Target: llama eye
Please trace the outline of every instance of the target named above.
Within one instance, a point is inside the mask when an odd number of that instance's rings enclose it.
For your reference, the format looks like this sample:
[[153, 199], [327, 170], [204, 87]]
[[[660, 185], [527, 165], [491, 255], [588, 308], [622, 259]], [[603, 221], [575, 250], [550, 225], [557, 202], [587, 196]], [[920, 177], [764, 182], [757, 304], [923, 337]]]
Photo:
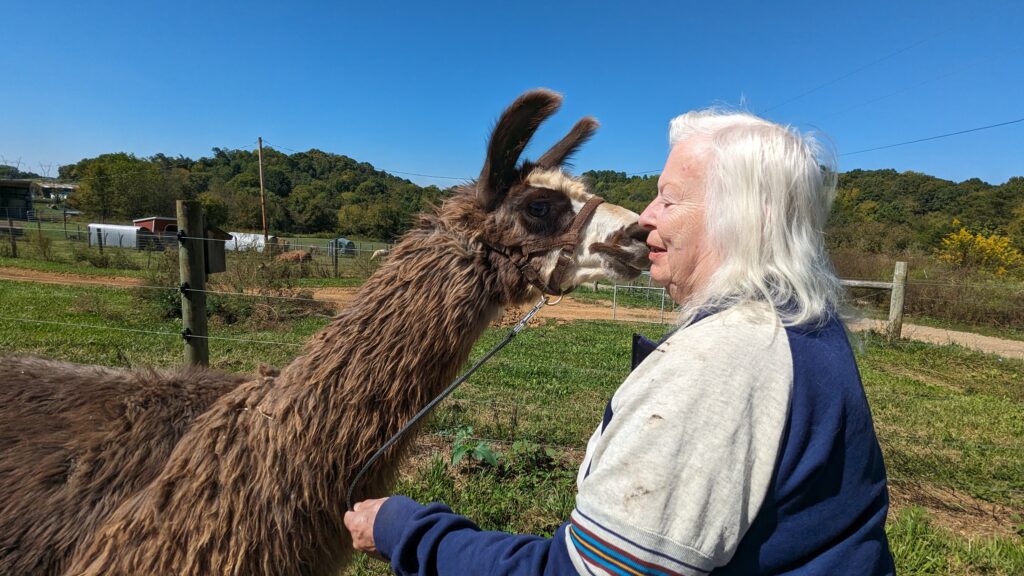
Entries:
[[547, 202], [531, 202], [528, 206], [528, 212], [531, 216], [539, 218], [547, 216], [550, 211], [550, 204]]

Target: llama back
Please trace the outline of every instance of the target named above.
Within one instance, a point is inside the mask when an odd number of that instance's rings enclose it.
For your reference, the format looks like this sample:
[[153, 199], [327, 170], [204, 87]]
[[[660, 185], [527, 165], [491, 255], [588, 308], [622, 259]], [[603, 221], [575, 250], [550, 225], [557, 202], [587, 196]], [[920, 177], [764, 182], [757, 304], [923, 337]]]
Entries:
[[177, 371], [122, 370], [24, 357], [3, 358], [8, 369], [0, 389], [0, 574], [62, 574], [70, 556], [86, 534], [92, 533], [123, 500], [138, 491], [158, 474], [182, 434], [215, 399], [245, 381], [242, 377], [197, 369]]

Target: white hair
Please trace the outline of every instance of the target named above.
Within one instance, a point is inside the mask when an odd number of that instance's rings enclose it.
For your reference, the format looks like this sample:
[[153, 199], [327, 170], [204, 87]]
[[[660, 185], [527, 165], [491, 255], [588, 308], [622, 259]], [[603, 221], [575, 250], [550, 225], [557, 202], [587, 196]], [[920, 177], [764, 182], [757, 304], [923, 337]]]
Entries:
[[707, 138], [711, 156], [707, 164], [705, 198], [707, 231], [721, 265], [704, 286], [682, 303], [681, 322], [688, 323], [698, 312], [756, 301], [770, 303], [785, 326], [822, 323], [836, 311], [843, 292], [824, 246], [824, 228], [835, 196], [836, 174], [834, 153], [813, 135], [803, 134], [791, 127], [778, 125], [748, 113], [710, 109], [683, 114], [670, 121], [670, 146], [691, 137]]

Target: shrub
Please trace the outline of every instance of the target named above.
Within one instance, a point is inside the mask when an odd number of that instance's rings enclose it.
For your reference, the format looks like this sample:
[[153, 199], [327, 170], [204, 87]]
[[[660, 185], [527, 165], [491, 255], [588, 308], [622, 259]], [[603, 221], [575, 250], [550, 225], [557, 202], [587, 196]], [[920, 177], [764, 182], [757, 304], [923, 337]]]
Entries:
[[[923, 316], [965, 324], [1004, 327], [1018, 327], [1024, 325], [1024, 285], [1012, 278], [999, 276], [977, 268], [963, 268], [941, 260], [937, 256], [917, 253], [905, 253], [895, 256], [862, 253], [852, 250], [837, 250], [832, 252], [832, 259], [840, 278], [867, 280], [891, 281], [895, 260], [907, 261], [909, 277], [905, 298], [904, 311], [909, 316]], [[848, 301], [855, 305], [865, 305], [876, 308], [881, 314], [889, 309], [889, 290], [865, 288], [849, 288]]]
[[37, 258], [46, 261], [54, 261], [58, 260], [54, 252], [54, 244], [52, 239], [40, 233], [40, 234], [31, 235], [29, 245], [32, 254]]
[[[1024, 257], [1021, 252], [1012, 246], [1012, 239], [1008, 236], [1002, 236], [994, 233], [988, 236], [981, 233], [975, 234], [961, 226], [958, 231], [948, 234], [943, 240], [937, 256], [939, 260], [961, 268], [978, 269], [993, 273], [1001, 277], [1012, 271], [1016, 272], [1024, 263]], [[960, 224], [954, 220], [954, 225]]]
[[[207, 293], [207, 317], [228, 324], [242, 323], [253, 329], [264, 328], [285, 321], [317, 314], [326, 314], [332, 311], [328, 303], [311, 301], [312, 292], [296, 288], [293, 267], [257, 252], [243, 252], [231, 255], [226, 272], [207, 277], [207, 290], [220, 293]], [[181, 293], [176, 289], [180, 284], [178, 250], [166, 250], [147, 274], [148, 285], [167, 287], [167, 290], [141, 289], [136, 293], [139, 298], [155, 306], [164, 318], [180, 317], [181, 313]]]
[[74, 244], [72, 247], [72, 260], [77, 263], [86, 262], [95, 267], [100, 268], [111, 268], [132, 270], [141, 269], [140, 265], [130, 257], [127, 251], [119, 249], [108, 248], [101, 252], [98, 248], [80, 244]]

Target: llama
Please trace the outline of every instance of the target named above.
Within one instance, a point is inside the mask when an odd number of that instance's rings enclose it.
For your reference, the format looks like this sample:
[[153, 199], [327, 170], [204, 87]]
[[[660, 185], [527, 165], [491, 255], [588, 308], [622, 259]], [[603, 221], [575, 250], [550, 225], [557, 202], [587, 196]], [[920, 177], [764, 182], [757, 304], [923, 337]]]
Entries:
[[389, 249], [377, 249], [370, 255], [370, 260], [382, 260], [386, 258], [389, 253]]
[[312, 261], [312, 255], [310, 251], [304, 250], [295, 250], [293, 251], [283, 252], [276, 257], [277, 262], [296, 263], [300, 263]]
[[[421, 407], [450, 382], [487, 324], [507, 306], [527, 303], [542, 290], [556, 294], [596, 278], [632, 279], [647, 265], [646, 235], [633, 212], [608, 204], [597, 205], [574, 245], [565, 245], [564, 234], [579, 227], [581, 210], [596, 205], [582, 183], [561, 171], [561, 164], [596, 130], [596, 121], [586, 117], [536, 162], [518, 160], [538, 125], [559, 108], [561, 97], [544, 89], [523, 94], [503, 113], [492, 133], [480, 179], [461, 187], [403, 237], [377, 272], [364, 283], [354, 304], [340, 312], [286, 368], [244, 381], [206, 371], [143, 374], [23, 359], [0, 396], [0, 463], [0, 491], [0, 573], [109, 574], [337, 574], [351, 556], [350, 540], [342, 522], [348, 485], [363, 463]], [[409, 438], [389, 449], [355, 490], [359, 499], [387, 493]], [[35, 387], [47, 371], [51, 381], [75, 380], [73, 419], [54, 418], [63, 409], [51, 386]], [[126, 399], [97, 398], [92, 389], [107, 386]], [[62, 434], [34, 433], [49, 427], [63, 428]], [[153, 383], [173, 383], [167, 393]]]

